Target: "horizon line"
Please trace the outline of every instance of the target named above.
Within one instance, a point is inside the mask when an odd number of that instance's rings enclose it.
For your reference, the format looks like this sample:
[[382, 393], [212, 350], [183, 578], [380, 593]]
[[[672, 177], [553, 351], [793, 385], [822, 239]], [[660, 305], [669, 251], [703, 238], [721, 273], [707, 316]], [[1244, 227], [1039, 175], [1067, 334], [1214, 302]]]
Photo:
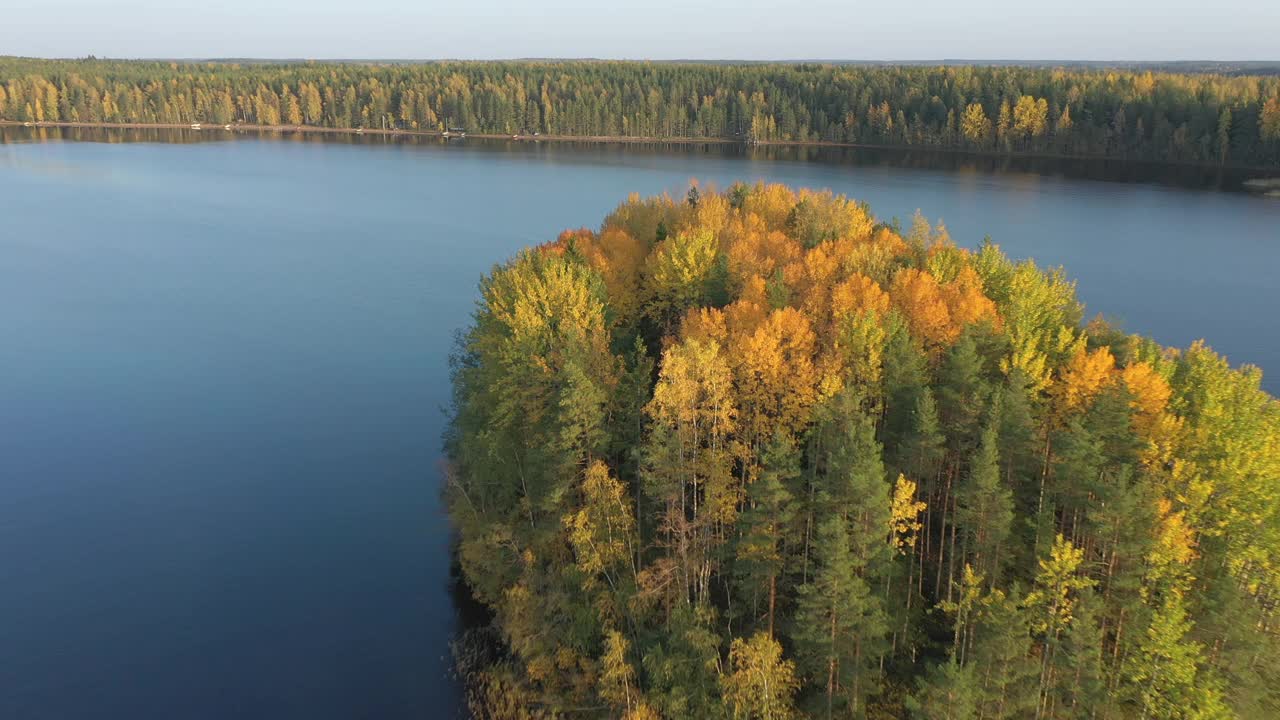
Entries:
[[888, 59], [866, 58], [779, 58], [759, 59], [737, 58], [644, 58], [579, 56], [538, 56], [469, 58], [455, 57], [396, 57], [248, 56], [100, 56], [91, 53], [78, 56], [48, 56], [0, 54], [0, 58], [61, 61], [107, 60], [133, 62], [268, 62], [291, 63], [357, 62], [376, 63], [511, 62], [602, 62], [722, 64], [800, 64], [804, 63], [837, 64], [920, 65], [929, 64], [953, 65], [978, 64], [1124, 64], [1131, 65], [1154, 64], [1252, 64], [1264, 65], [1280, 64], [1280, 59], [1212, 58], [1179, 59], [1017, 58], [968, 58], [960, 57]]

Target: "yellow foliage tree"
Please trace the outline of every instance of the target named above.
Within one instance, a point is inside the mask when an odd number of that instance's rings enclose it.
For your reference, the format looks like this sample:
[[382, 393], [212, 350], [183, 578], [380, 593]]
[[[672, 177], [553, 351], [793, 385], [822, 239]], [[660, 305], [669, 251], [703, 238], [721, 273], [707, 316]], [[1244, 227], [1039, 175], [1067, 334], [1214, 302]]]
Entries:
[[1094, 585], [1095, 581], [1081, 574], [1080, 567], [1084, 558], [1084, 550], [1076, 547], [1068, 540], [1058, 533], [1048, 557], [1039, 561], [1039, 568], [1034, 587], [1024, 601], [1024, 605], [1031, 610], [1031, 626], [1033, 631], [1046, 635], [1054, 635], [1062, 631], [1070, 624], [1079, 592]]
[[733, 720], [788, 720], [796, 716], [792, 698], [800, 686], [794, 663], [783, 658], [781, 645], [765, 632], [754, 634], [748, 641], [738, 637], [731, 642], [729, 658], [729, 673], [721, 678], [722, 695], [731, 709]]
[[965, 265], [957, 273], [954, 279], [942, 287], [943, 298], [947, 306], [950, 320], [954, 327], [953, 331], [957, 333], [967, 326], [983, 321], [989, 321], [998, 329], [1000, 319], [995, 303], [985, 295], [981, 278], [971, 266]]
[[745, 442], [754, 449], [780, 429], [789, 433], [798, 433], [806, 423], [817, 394], [814, 356], [816, 339], [808, 318], [792, 307], [771, 312], [762, 324], [749, 335], [731, 337], [731, 353], [736, 362], [734, 370], [739, 408], [740, 430]]
[[579, 568], [587, 579], [587, 587], [592, 587], [601, 576], [616, 590], [618, 568], [628, 564], [634, 556], [635, 522], [624, 486], [619, 480], [612, 476], [604, 463], [596, 459], [589, 465], [585, 473], [582, 488], [582, 503], [577, 511], [566, 516], [564, 522]]
[[1280, 94], [1267, 100], [1262, 109], [1259, 120], [1261, 137], [1265, 140], [1280, 141]]
[[1037, 99], [1031, 96], [1023, 95], [1018, 100], [1013, 111], [1013, 126], [1015, 131], [1027, 137], [1037, 137], [1044, 134], [1047, 129], [1048, 111], [1048, 104], [1045, 98]]
[[917, 500], [917, 484], [900, 473], [893, 491], [891, 508], [890, 531], [891, 545], [902, 554], [915, 545], [917, 536], [923, 525], [918, 516], [927, 509], [927, 503]]
[[1157, 523], [1155, 529], [1155, 541], [1147, 558], [1150, 564], [1149, 577], [1175, 577], [1183, 575], [1179, 569], [1188, 566], [1194, 558], [1196, 542], [1194, 529], [1186, 523], [1184, 511], [1174, 511], [1172, 502], [1164, 498], [1159, 498], [1156, 503], [1157, 513]]
[[641, 297], [640, 288], [641, 274], [648, 251], [648, 247], [626, 231], [618, 228], [608, 228], [599, 235], [585, 229], [562, 233], [557, 243], [578, 253], [599, 273], [605, 284], [611, 309], [622, 318], [635, 317]]
[[904, 315], [913, 337], [920, 339], [929, 347], [937, 348], [951, 344], [959, 334], [952, 322], [950, 312], [942, 290], [933, 276], [913, 268], [901, 270], [894, 278], [889, 292], [894, 304]]
[[685, 315], [681, 323], [680, 334], [682, 339], [700, 342], [716, 342], [723, 346], [728, 342], [728, 333], [725, 313], [719, 309], [700, 307], [690, 309]]
[[1058, 401], [1058, 407], [1065, 412], [1073, 412], [1084, 408], [1105, 387], [1115, 380], [1115, 360], [1109, 349], [1103, 346], [1090, 352], [1081, 344], [1061, 371], [1059, 381], [1053, 389], [1053, 393]]
[[791, 213], [798, 201], [796, 194], [786, 185], [757, 183], [745, 197], [742, 207], [744, 212], [757, 215], [764, 221], [768, 229], [774, 231], [784, 231]]
[[639, 688], [636, 684], [636, 672], [627, 657], [630, 650], [630, 642], [618, 631], [609, 631], [605, 639], [605, 653], [601, 659], [601, 672], [599, 684], [600, 695], [614, 707], [623, 709], [624, 713], [630, 713], [640, 702]]
[[1121, 379], [1132, 396], [1131, 405], [1134, 411], [1134, 426], [1140, 436], [1147, 440], [1155, 439], [1172, 392], [1168, 383], [1149, 362], [1137, 361], [1128, 364], [1121, 372]]
[[[668, 503], [668, 532], [683, 544], [682, 558], [687, 582], [697, 573], [704, 582], [709, 568], [706, 558], [694, 557], [693, 550], [708, 551], [708, 526], [730, 524], [736, 516], [741, 488], [734, 483], [730, 451], [738, 416], [733, 385], [733, 373], [720, 343], [714, 340], [687, 339], [671, 346], [663, 353], [659, 378], [646, 411], [652, 422], [651, 432], [662, 439], [663, 456], [650, 459], [649, 484], [661, 499]], [[690, 548], [690, 536], [696, 537], [702, 546]]]
[[983, 144], [991, 133], [991, 124], [981, 103], [970, 103], [966, 108], [961, 121], [961, 130], [966, 139], [975, 144]]
[[695, 230], [681, 232], [663, 241], [649, 257], [646, 270], [650, 300], [649, 307], [656, 316], [662, 317], [674, 310], [679, 311], [696, 304], [703, 295], [705, 282], [713, 267], [718, 248], [715, 238], [710, 232]]
[[723, 241], [731, 276], [740, 282], [749, 276], [756, 275], [763, 277], [772, 276], [775, 270], [793, 263], [802, 255], [801, 245], [780, 231], [768, 229], [763, 219], [756, 214], [737, 214], [725, 230]]
[[832, 337], [836, 336], [836, 329], [857, 316], [871, 315], [879, 318], [888, 312], [891, 304], [890, 296], [871, 277], [858, 273], [841, 282], [831, 289], [831, 329]]

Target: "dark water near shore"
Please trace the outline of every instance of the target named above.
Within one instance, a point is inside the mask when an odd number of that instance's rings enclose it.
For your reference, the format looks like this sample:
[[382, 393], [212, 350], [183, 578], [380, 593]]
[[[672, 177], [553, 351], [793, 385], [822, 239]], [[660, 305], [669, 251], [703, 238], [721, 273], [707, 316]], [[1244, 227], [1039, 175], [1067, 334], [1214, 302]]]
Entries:
[[765, 180], [832, 189], [868, 201], [880, 216], [908, 218], [916, 208], [945, 221], [958, 243], [973, 246], [988, 233], [1012, 255], [1066, 266], [1088, 308], [1171, 345], [1204, 337], [1234, 363], [1250, 362], [1280, 373], [1280, 202], [1234, 192], [1242, 176], [1210, 170], [862, 151], [554, 145], [240, 138], [220, 142], [199, 133], [45, 132], [3, 129], [0, 147], [0, 718], [114, 717], [437, 718], [457, 712], [457, 687], [448, 677], [448, 643], [457, 621], [448, 586], [448, 530], [436, 494], [451, 337], [467, 323], [480, 273], [523, 246], [553, 238], [563, 227], [593, 226], [628, 193], [682, 192], [687, 181]]

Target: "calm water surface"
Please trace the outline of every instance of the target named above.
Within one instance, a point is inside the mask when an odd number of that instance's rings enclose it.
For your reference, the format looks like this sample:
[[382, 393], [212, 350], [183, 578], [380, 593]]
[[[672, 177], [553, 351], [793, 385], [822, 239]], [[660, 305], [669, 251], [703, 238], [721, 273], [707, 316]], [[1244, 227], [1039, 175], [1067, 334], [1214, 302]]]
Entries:
[[608, 147], [504, 145], [346, 145], [246, 139], [185, 144], [40, 141], [9, 131], [0, 147], [0, 718], [102, 717], [437, 718], [457, 714], [457, 688], [448, 678], [447, 644], [457, 620], [448, 587], [448, 530], [436, 494], [451, 337], [467, 323], [480, 274], [524, 245], [549, 240], [563, 227], [593, 226], [628, 193], [681, 192], [691, 176], [719, 184], [758, 179], [832, 189], [870, 202], [879, 216], [908, 218], [917, 208], [946, 222], [958, 243], [973, 246], [987, 233], [1013, 255], [1066, 266], [1091, 314], [1101, 312], [1171, 345], [1204, 337], [1233, 360], [1280, 371], [1280, 202], [1235, 193], [1087, 179], [1077, 172], [1018, 172], [964, 162], [933, 170], [928, 162], [798, 162], [786, 156], [696, 149], [656, 152]]

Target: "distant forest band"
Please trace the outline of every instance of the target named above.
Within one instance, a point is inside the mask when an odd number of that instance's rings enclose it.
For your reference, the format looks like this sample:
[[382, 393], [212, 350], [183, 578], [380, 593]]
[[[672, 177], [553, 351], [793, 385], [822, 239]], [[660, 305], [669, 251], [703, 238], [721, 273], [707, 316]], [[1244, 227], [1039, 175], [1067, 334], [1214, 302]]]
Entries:
[[621, 62], [441, 62], [417, 64], [329, 63], [218, 63], [0, 58], [0, 121], [179, 124], [199, 123], [447, 131], [510, 135], [540, 134], [602, 138], [713, 139], [752, 142], [829, 142], [1261, 167], [1280, 167], [1280, 77], [1007, 67], [786, 64], [697, 64]]

